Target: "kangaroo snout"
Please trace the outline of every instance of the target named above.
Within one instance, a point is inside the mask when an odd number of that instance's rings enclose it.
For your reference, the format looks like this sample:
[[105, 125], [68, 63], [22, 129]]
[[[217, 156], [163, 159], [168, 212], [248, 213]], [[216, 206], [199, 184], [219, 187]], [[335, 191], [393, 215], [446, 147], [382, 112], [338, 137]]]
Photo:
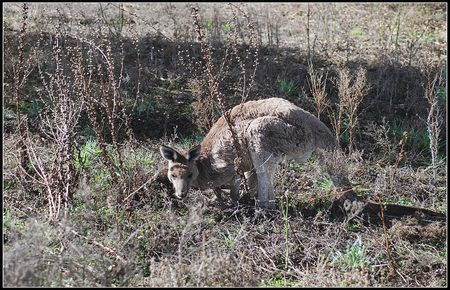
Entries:
[[175, 191], [173, 195], [175, 198], [180, 200], [186, 197], [189, 190], [183, 190], [185, 191], [181, 191], [179, 192]]

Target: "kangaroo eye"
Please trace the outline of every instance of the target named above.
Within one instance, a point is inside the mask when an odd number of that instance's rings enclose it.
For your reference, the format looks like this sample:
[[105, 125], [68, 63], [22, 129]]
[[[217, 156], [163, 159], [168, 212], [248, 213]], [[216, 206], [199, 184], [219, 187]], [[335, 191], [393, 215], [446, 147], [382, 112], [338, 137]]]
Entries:
[[173, 174], [171, 175], [173, 179], [174, 178], [177, 177]]
[[188, 176], [188, 178], [192, 178], [193, 174], [191, 172]]

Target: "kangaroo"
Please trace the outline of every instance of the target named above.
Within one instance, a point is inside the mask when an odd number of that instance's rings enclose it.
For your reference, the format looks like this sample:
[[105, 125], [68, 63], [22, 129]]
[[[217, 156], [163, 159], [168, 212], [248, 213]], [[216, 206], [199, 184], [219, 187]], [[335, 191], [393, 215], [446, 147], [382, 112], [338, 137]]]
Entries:
[[[235, 106], [229, 113], [241, 146], [245, 173], [250, 185], [256, 185], [258, 202], [260, 207], [274, 209], [276, 205], [273, 185], [272, 181], [277, 165], [285, 159], [305, 162], [316, 149], [333, 149], [336, 145], [335, 139], [329, 128], [316, 117], [283, 98], [271, 98], [261, 100], [251, 101]], [[182, 152], [164, 145], [160, 147], [161, 154], [168, 162], [168, 177], [174, 187], [176, 198], [185, 198], [191, 186], [201, 189], [213, 189], [220, 198], [221, 187], [227, 185], [230, 189], [231, 198], [235, 201], [239, 199], [239, 188], [240, 178], [235, 174], [234, 161], [235, 157], [231, 133], [223, 115], [212, 127], [201, 143], [186, 152]]]

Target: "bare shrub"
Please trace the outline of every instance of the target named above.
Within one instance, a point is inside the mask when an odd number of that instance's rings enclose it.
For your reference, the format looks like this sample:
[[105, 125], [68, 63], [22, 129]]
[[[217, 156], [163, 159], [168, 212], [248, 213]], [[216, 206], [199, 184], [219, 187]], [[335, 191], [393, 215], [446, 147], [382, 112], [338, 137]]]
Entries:
[[433, 178], [436, 179], [437, 173], [437, 159], [439, 147], [439, 137], [441, 129], [442, 121], [442, 115], [441, 115], [437, 91], [437, 86], [442, 80], [441, 71], [435, 72], [429, 67], [426, 72], [426, 83], [423, 85], [425, 90], [425, 96], [428, 102], [429, 106], [427, 120], [427, 128], [429, 139], [429, 146], [431, 155], [431, 159], [433, 174]]
[[31, 71], [30, 61], [24, 61], [25, 56], [24, 45], [24, 39], [26, 31], [27, 26], [28, 12], [28, 8], [27, 3], [23, 3], [22, 10], [22, 25], [20, 30], [19, 39], [17, 50], [18, 50], [18, 64], [12, 67], [13, 71], [13, 96], [15, 100], [16, 112], [17, 127], [17, 131], [20, 137], [19, 138], [17, 144], [19, 163], [22, 168], [27, 168], [26, 165], [30, 162], [29, 157], [26, 152], [26, 148], [23, 140], [24, 140], [26, 133], [27, 118], [22, 116], [20, 110], [20, 103], [23, 98], [21, 90], [25, 83], [27, 77]]
[[40, 117], [40, 130], [50, 143], [53, 152], [51, 160], [44, 161], [42, 156], [36, 153], [35, 142], [31, 140], [29, 133], [21, 137], [30, 160], [27, 165], [21, 165], [22, 172], [28, 180], [32, 180], [47, 193], [49, 211], [48, 216], [51, 220], [60, 218], [61, 208], [66, 213], [77, 183], [78, 175], [74, 168], [74, 144], [76, 133], [75, 128], [78, 123], [81, 112], [84, 108], [84, 96], [79, 89], [80, 85], [78, 76], [81, 74], [80, 69], [83, 60], [79, 47], [63, 49], [63, 38], [61, 32], [61, 20], [59, 20], [56, 30], [55, 39], [52, 46], [52, 53], [54, 68], [53, 72], [44, 72], [39, 64], [38, 69], [44, 90], [40, 93], [40, 100], [46, 105], [46, 109]]
[[322, 150], [318, 156], [321, 160], [320, 165], [323, 171], [329, 173], [332, 180], [335, 185], [341, 187], [347, 188], [352, 185], [348, 179], [349, 173], [348, 165], [349, 159], [342, 150], [334, 150], [333, 152], [329, 152]]
[[196, 96], [196, 101], [194, 101], [192, 105], [193, 109], [193, 116], [195, 124], [202, 133], [206, 134], [213, 125], [218, 114], [219, 108], [217, 108], [217, 105], [212, 98], [208, 98], [207, 95], [203, 94], [203, 89], [202, 85], [199, 80], [195, 79], [189, 80], [189, 85], [191, 89], [193, 95]]
[[319, 120], [323, 111], [329, 106], [329, 102], [327, 99], [326, 85], [327, 79], [327, 74], [320, 73], [315, 70], [313, 66], [312, 62], [310, 62], [308, 68], [309, 79], [308, 80], [308, 84], [314, 100], [316, 109], [317, 117]]
[[407, 131], [404, 131], [401, 139], [398, 144], [400, 147], [395, 164], [396, 167], [399, 167], [400, 163], [406, 158], [407, 151], [406, 150], [406, 144], [409, 138], [409, 135]]
[[[200, 61], [195, 62], [192, 58], [190, 67], [202, 72], [193, 83], [195, 87], [194, 91], [198, 103], [194, 106], [198, 109], [197, 117], [200, 127], [206, 132], [215, 121], [212, 117], [216, 117], [215, 110], [218, 110], [220, 114], [224, 116], [232, 136], [235, 155], [235, 166], [236, 172], [241, 178], [241, 191], [248, 192], [248, 188], [242, 165], [241, 146], [230, 115], [231, 110], [228, 98], [232, 99], [240, 98], [240, 103], [244, 103], [247, 99], [254, 85], [256, 70], [258, 65], [259, 41], [257, 32], [254, 24], [246, 13], [236, 5], [230, 4], [230, 8], [233, 15], [231, 32], [228, 36], [224, 51], [222, 57], [215, 53], [216, 49], [213, 46], [213, 36], [206, 34], [200, 24], [198, 8], [192, 7], [192, 15], [194, 22], [194, 27], [200, 46]], [[233, 82], [234, 88], [234, 95], [232, 98], [228, 97], [224, 94], [224, 88], [226, 83], [232, 74], [232, 63], [238, 68], [238, 78]], [[247, 26], [249, 42], [248, 47], [245, 47], [243, 38], [237, 16], [237, 12], [241, 13], [247, 22]], [[244, 48], [244, 55], [241, 56], [240, 46]]]
[[[119, 53], [117, 58], [110, 38], [97, 34], [104, 42], [98, 46], [95, 42], [95, 37], [89, 40], [71, 36], [65, 30], [61, 13], [58, 11], [55, 37], [46, 37], [42, 33], [35, 47], [44, 50], [48, 49], [51, 59], [38, 65], [39, 78], [43, 89], [38, 89], [39, 99], [44, 107], [38, 119], [38, 131], [48, 142], [53, 156], [49, 159], [39, 154], [29, 132], [22, 133], [18, 143], [19, 150], [17, 154], [24, 183], [31, 183], [47, 195], [50, 219], [58, 219], [62, 208], [66, 213], [73, 195], [82, 168], [74, 169], [75, 157], [78, 153], [78, 160], [82, 163], [77, 138], [81, 115], [85, 113], [92, 126], [105, 163], [109, 171], [112, 182], [121, 184], [121, 193], [117, 195], [118, 204], [127, 195], [125, 185], [126, 172], [119, 144], [122, 131], [132, 143], [134, 137], [126, 107], [127, 101], [122, 91], [127, 79], [124, 70], [125, 49], [123, 41], [120, 37], [117, 47]], [[24, 71], [15, 73], [15, 83], [21, 75], [24, 83], [27, 70], [27, 66], [17, 66]], [[20, 94], [19, 87], [15, 87], [16, 103], [18, 103]], [[139, 96], [140, 80], [137, 80], [136, 100]], [[30, 157], [28, 162], [23, 163], [23, 153]], [[137, 49], [137, 40], [131, 41]], [[111, 140], [112, 146], [105, 145]], [[141, 69], [138, 64], [139, 76]], [[138, 49], [138, 62], [140, 53]], [[21, 119], [19, 124], [25, 122]]]
[[367, 80], [367, 72], [365, 68], [360, 67], [353, 76], [347, 68], [343, 68], [338, 71], [338, 75], [336, 82], [339, 94], [339, 103], [337, 107], [337, 117], [335, 112], [331, 111], [331, 118], [333, 126], [335, 130], [336, 138], [339, 145], [340, 143], [342, 127], [344, 124], [349, 137], [348, 144], [348, 150], [351, 155], [354, 148], [355, 131], [358, 123], [358, 110], [363, 98], [368, 91]]
[[392, 140], [393, 137], [387, 124], [385, 118], [382, 118], [382, 124], [377, 124], [374, 122], [369, 123], [365, 129], [364, 133], [368, 138], [371, 142], [371, 154], [368, 156], [376, 156], [378, 157], [377, 161], [381, 164], [390, 164], [395, 161], [397, 153], [397, 145]]
[[140, 53], [137, 39], [133, 37], [132, 42], [137, 55], [138, 77], [136, 84], [136, 95], [126, 98], [123, 87], [128, 80], [124, 70], [125, 54], [124, 42], [122, 38], [118, 37], [118, 44], [114, 46], [111, 38], [106, 36], [99, 32], [98, 37], [103, 40], [100, 44], [88, 39], [77, 37], [77, 41], [83, 45], [83, 53], [87, 56], [85, 62], [80, 66], [79, 83], [79, 89], [86, 98], [86, 114], [94, 132], [97, 143], [100, 148], [103, 160], [109, 172], [110, 179], [113, 186], [118, 185], [119, 189], [115, 197], [117, 209], [124, 205], [128, 196], [133, 195], [133, 190], [127, 186], [127, 180], [128, 172], [124, 163], [124, 158], [121, 148], [121, 142], [125, 135], [131, 144], [135, 141], [134, 134], [131, 128], [131, 122], [127, 105], [131, 103], [135, 106], [140, 95], [140, 76], [141, 72]]
[[24, 225], [24, 234], [20, 237], [14, 237], [14, 241], [8, 244], [4, 251], [4, 285], [10, 287], [62, 287], [93, 287], [121, 285], [125, 285], [136, 271], [129, 269], [124, 260], [113, 247], [108, 247], [93, 239], [83, 236], [66, 223], [51, 224], [37, 220], [27, 219]]
[[[112, 56], [112, 49], [110, 43], [103, 46], [98, 46], [92, 42], [86, 41], [90, 46], [89, 51], [88, 77], [84, 79], [84, 93], [86, 97], [87, 114], [93, 128], [98, 143], [102, 150], [102, 155], [109, 169], [111, 178], [114, 182], [118, 182], [118, 177], [122, 176], [123, 171], [116, 175], [114, 169], [114, 161], [111, 155], [106, 148], [106, 140], [105, 135], [109, 137], [112, 142], [112, 148], [118, 155], [117, 162], [119, 171], [123, 168], [123, 160], [118, 147], [118, 134], [120, 126], [117, 121], [122, 118], [123, 109], [123, 98], [120, 90], [121, 78], [116, 78], [115, 62]], [[94, 51], [99, 54], [102, 61], [99, 66], [94, 66]], [[99, 84], [93, 84], [93, 75], [97, 75]]]

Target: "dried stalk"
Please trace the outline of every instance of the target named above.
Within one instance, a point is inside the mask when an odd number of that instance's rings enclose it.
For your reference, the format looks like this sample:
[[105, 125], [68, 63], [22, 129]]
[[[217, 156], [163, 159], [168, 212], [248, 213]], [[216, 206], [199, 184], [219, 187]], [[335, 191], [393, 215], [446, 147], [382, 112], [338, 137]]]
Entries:
[[308, 72], [309, 76], [308, 80], [308, 84], [314, 100], [316, 109], [317, 117], [319, 120], [322, 113], [325, 109], [329, 107], [329, 103], [327, 99], [326, 89], [326, 85], [328, 74], [322, 75], [324, 74], [318, 74], [314, 68], [312, 62], [310, 62], [308, 68]]
[[428, 102], [429, 106], [427, 120], [427, 129], [429, 137], [430, 142], [429, 146], [431, 155], [433, 177], [436, 181], [437, 173], [437, 161], [439, 145], [439, 136], [441, 128], [442, 122], [442, 118], [439, 106], [438, 98], [438, 94], [436, 92], [436, 84], [440, 78], [440, 72], [436, 73], [433, 78], [432, 75], [431, 69], [429, 69], [426, 74], [427, 82], [424, 86], [425, 88], [425, 96]]
[[[248, 191], [248, 186], [246, 178], [244, 174], [243, 165], [242, 150], [238, 135], [234, 127], [235, 126], [230, 114], [231, 110], [226, 108], [225, 100], [220, 87], [228, 71], [230, 64], [230, 47], [232, 55], [237, 62], [240, 72], [237, 85], [241, 95], [241, 103], [245, 102], [253, 86], [258, 62], [259, 43], [254, 25], [250, 20], [247, 14], [243, 13], [241, 9], [231, 4], [230, 8], [235, 8], [242, 12], [247, 21], [247, 26], [250, 32], [250, 47], [246, 52], [245, 57], [241, 59], [237, 46], [237, 25], [235, 25], [233, 34], [229, 39], [231, 45], [226, 47], [225, 54], [217, 70], [215, 66], [213, 53], [213, 49], [203, 33], [199, 21], [198, 8], [192, 7], [193, 24], [200, 44], [201, 54], [205, 64], [206, 79], [203, 83], [203, 89], [206, 93], [207, 99], [211, 101], [221, 110], [230, 131], [232, 139], [234, 152], [236, 157], [234, 161], [236, 173], [241, 179], [241, 190], [245, 195]], [[248, 69], [245, 64], [250, 58], [251, 52], [250, 48], [254, 48], [252, 72], [248, 78], [247, 74]], [[237, 24], [237, 16], [233, 9], [233, 16], [234, 24]]]
[[26, 152], [24, 141], [26, 132], [26, 127], [27, 119], [22, 117], [20, 110], [20, 91], [25, 81], [27, 75], [26, 70], [24, 67], [24, 39], [27, 25], [28, 13], [28, 8], [27, 3], [23, 3], [22, 10], [22, 25], [19, 36], [19, 44], [18, 49], [19, 55], [18, 59], [19, 59], [17, 66], [13, 67], [13, 74], [14, 84], [13, 95], [15, 100], [16, 106], [17, 130], [19, 137], [19, 141], [17, 145], [19, 156], [19, 163], [22, 168], [27, 168], [26, 164], [30, 163], [30, 159]]

